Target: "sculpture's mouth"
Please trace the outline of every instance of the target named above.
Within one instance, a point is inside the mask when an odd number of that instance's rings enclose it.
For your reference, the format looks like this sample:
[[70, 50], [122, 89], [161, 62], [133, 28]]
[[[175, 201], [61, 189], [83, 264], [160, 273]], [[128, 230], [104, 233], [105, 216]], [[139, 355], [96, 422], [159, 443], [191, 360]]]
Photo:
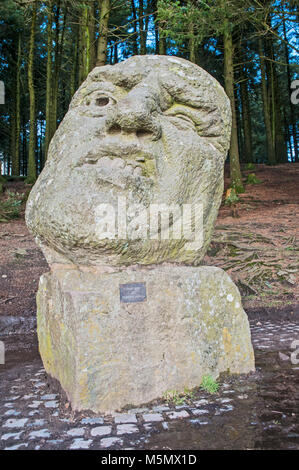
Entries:
[[76, 165], [77, 169], [82, 167], [94, 170], [96, 173], [97, 178], [117, 185], [123, 187], [125, 181], [134, 179], [149, 180], [156, 181], [157, 175], [156, 160], [152, 153], [143, 150], [138, 147], [133, 146], [129, 146], [110, 149], [108, 146], [102, 146], [99, 151], [91, 151], [85, 156], [80, 158], [79, 162]]
[[150, 176], [150, 173], [154, 173], [155, 167], [153, 160], [145, 160], [145, 158], [139, 157], [135, 160], [131, 159], [124, 159], [119, 157], [109, 156], [105, 156], [98, 158], [93, 155], [91, 156], [87, 156], [85, 160], [85, 165], [94, 165], [95, 169], [106, 174], [113, 172], [119, 173], [124, 176]]

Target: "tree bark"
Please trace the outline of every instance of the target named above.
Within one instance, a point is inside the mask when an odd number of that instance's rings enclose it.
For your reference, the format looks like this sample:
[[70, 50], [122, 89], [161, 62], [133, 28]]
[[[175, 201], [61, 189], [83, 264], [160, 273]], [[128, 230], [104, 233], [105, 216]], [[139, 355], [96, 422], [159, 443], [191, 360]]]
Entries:
[[17, 50], [16, 69], [15, 74], [14, 107], [13, 132], [11, 144], [12, 146], [11, 159], [12, 167], [11, 169], [12, 175], [19, 175], [20, 171], [20, 84], [21, 76], [20, 78], [21, 58], [21, 32], [18, 33]]
[[95, 2], [89, 2], [82, 5], [82, 11], [80, 19], [80, 30], [79, 32], [80, 44], [79, 48], [80, 52], [80, 63], [79, 80], [80, 84], [84, 81], [89, 73], [94, 67], [96, 62], [95, 43]]
[[144, 25], [144, 17], [143, 19], [144, 13], [144, 4], [143, 0], [139, 0], [139, 22], [140, 50], [140, 55], [145, 55], [146, 53], [146, 33]]
[[276, 162], [275, 155], [275, 151], [272, 132], [271, 119], [270, 108], [268, 94], [266, 78], [266, 70], [265, 61], [263, 57], [264, 52], [263, 51], [263, 47], [262, 40], [263, 39], [259, 38], [258, 42], [260, 62], [261, 72], [261, 80], [262, 98], [263, 104], [264, 120], [266, 132], [267, 150], [268, 161], [270, 165], [274, 165]]
[[278, 163], [287, 161], [287, 153], [284, 135], [283, 132], [283, 121], [281, 100], [276, 69], [274, 47], [273, 42], [273, 38], [269, 37], [266, 41], [267, 50], [267, 56], [270, 60], [267, 62], [268, 80], [270, 84], [269, 89], [269, 98], [271, 113], [272, 139], [275, 152], [275, 162]]
[[102, 66], [106, 64], [107, 51], [108, 33], [108, 28], [110, 12], [110, 0], [102, 0], [100, 15], [99, 30], [99, 34], [97, 50], [97, 66]]
[[50, 142], [51, 128], [51, 120], [52, 88], [52, 64], [53, 42], [52, 26], [53, 20], [53, 0], [49, 0], [47, 18], [47, 65], [46, 88], [46, 122], [45, 141], [44, 156], [46, 161], [49, 146]]
[[[55, 55], [54, 79], [53, 82], [53, 94], [52, 92], [53, 100], [52, 112], [53, 118], [53, 122], [51, 132], [52, 133], [51, 138], [52, 138], [57, 129], [58, 111], [58, 99], [59, 81], [59, 77], [61, 68], [64, 40], [66, 21], [68, 12], [67, 5], [63, 17], [63, 23], [61, 32], [61, 36], [59, 38], [59, 31], [57, 37], [57, 49]], [[59, 29], [59, 15], [57, 18], [58, 22], [57, 23], [57, 28]]]
[[70, 93], [72, 98], [77, 88], [78, 82], [78, 65], [79, 45], [79, 29], [77, 26], [76, 30], [77, 34], [76, 35], [76, 40], [74, 45], [73, 54], [73, 63], [71, 75]]
[[234, 66], [233, 62], [234, 54], [234, 48], [232, 34], [229, 30], [229, 26], [228, 24], [223, 38], [224, 40], [224, 70], [225, 86], [226, 92], [230, 100], [232, 113], [232, 132], [230, 150], [230, 174], [231, 186], [235, 188], [236, 192], [240, 192], [244, 191], [240, 166], [239, 158], [238, 135], [237, 121], [235, 100], [234, 87]]
[[[12, 105], [12, 109], [10, 113], [10, 153], [9, 151], [11, 162], [11, 174], [17, 174], [12, 171], [14, 171], [16, 152], [15, 153], [16, 141], [16, 97], [15, 86], [12, 92], [13, 101]], [[8, 167], [9, 169], [9, 164]]]
[[195, 24], [191, 23], [190, 27], [190, 31], [189, 48], [189, 58], [191, 62], [196, 63], [196, 51], [195, 44], [194, 29], [194, 25]]
[[30, 184], [34, 183], [36, 179], [36, 166], [35, 157], [36, 135], [36, 110], [35, 99], [34, 76], [34, 55], [36, 26], [37, 8], [37, 0], [33, 4], [31, 27], [30, 28], [30, 42], [28, 62], [28, 85], [29, 91], [30, 113], [30, 126], [29, 145], [29, 149], [27, 171], [27, 175], [26, 182]]
[[[285, 54], [287, 66], [286, 70], [287, 72], [289, 99], [292, 133], [294, 143], [294, 147], [295, 161], [298, 162], [299, 160], [297, 134], [297, 126], [294, 109], [294, 105], [291, 100], [291, 93], [292, 95], [291, 85], [292, 79], [291, 81], [290, 65], [289, 52], [288, 48], [287, 39], [284, 10], [283, 12], [283, 26]], [[290, 150], [292, 148], [292, 144], [290, 142]], [[297, 12], [299, 11], [299, 7], [297, 5]], [[291, 156], [293, 152], [292, 150], [291, 151]]]
[[245, 75], [244, 70], [242, 65], [240, 75], [241, 81], [240, 85], [241, 93], [242, 115], [242, 120], [244, 136], [244, 160], [248, 163], [253, 161], [252, 150], [252, 133], [251, 118], [249, 97], [248, 90], [248, 82]]
[[157, 18], [157, 0], [152, 0], [152, 6], [153, 16], [155, 28], [155, 53], [158, 54], [159, 54], [159, 24]]
[[133, 55], [138, 55], [138, 51], [137, 34], [138, 36], [137, 29], [137, 20], [138, 22], [137, 16], [135, 2], [134, 0], [131, 0], [131, 4], [133, 17], [133, 28], [134, 32], [132, 40], [133, 42]]

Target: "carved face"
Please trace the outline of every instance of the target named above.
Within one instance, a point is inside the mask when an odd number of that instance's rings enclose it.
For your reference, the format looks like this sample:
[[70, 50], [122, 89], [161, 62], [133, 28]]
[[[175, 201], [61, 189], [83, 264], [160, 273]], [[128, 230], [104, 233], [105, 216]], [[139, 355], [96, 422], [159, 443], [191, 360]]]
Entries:
[[[47, 163], [31, 193], [27, 206], [26, 219], [29, 227], [38, 237], [43, 246], [63, 255], [67, 259], [80, 264], [151, 264], [164, 261], [183, 261], [189, 263], [198, 263], [206, 250], [219, 206], [223, 187], [223, 167], [229, 144], [231, 122], [229, 101], [218, 82], [197, 66], [185, 60], [167, 56], [136, 56], [116, 65], [95, 68], [74, 96], [69, 110], [51, 142]], [[152, 204], [180, 205], [189, 204], [202, 204], [204, 212], [204, 243], [202, 248], [192, 253], [185, 251], [185, 240], [164, 241], [139, 239], [115, 240], [98, 238], [97, 213], [99, 205], [108, 204], [118, 211], [119, 197], [126, 197], [127, 205], [138, 204], [148, 207]]]

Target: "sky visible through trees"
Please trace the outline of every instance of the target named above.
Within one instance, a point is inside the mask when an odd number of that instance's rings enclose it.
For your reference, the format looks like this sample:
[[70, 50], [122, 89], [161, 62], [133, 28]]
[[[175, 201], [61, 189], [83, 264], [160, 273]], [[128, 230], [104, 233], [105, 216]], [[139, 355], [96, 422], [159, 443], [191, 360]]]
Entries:
[[5, 103], [0, 105], [0, 175], [23, 176], [28, 183], [33, 183], [45, 164], [50, 141], [67, 110], [72, 96], [91, 70], [97, 65], [114, 64], [136, 54], [160, 54], [175, 55], [192, 61], [211, 73], [225, 88], [230, 100], [233, 113], [233, 125], [231, 146], [229, 154], [231, 186], [242, 192], [241, 168], [243, 164], [258, 163], [276, 164], [299, 161], [298, 149], [299, 81], [298, 59], [299, 55], [299, 9], [297, 1], [245, 0], [101, 0], [97, 1], [53, 0], [0, 0], [0, 83], [5, 84]]

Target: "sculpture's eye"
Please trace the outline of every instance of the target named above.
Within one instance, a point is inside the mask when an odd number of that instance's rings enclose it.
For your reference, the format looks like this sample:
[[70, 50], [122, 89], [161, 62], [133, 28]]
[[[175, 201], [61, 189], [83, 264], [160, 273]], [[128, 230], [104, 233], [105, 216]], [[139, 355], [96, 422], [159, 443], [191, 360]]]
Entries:
[[110, 98], [105, 96], [101, 96], [103, 97], [98, 97], [96, 100], [96, 105], [100, 107], [104, 107], [108, 105], [110, 101]]
[[92, 93], [85, 98], [84, 103], [85, 105], [99, 108], [103, 108], [107, 107], [107, 106], [115, 103], [115, 99], [108, 95], [102, 95], [98, 93]]

